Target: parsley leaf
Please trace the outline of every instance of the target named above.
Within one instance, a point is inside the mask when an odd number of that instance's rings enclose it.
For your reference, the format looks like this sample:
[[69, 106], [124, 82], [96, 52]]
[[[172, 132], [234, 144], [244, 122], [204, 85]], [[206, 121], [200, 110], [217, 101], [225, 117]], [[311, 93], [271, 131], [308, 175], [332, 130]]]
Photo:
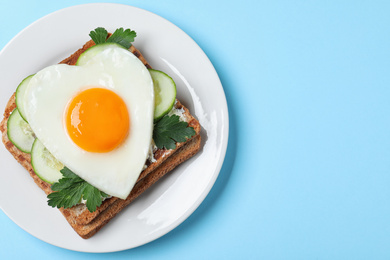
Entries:
[[108, 33], [105, 28], [99, 27], [92, 31], [91, 31], [89, 35], [93, 41], [94, 41], [96, 45], [103, 43], [105, 43], [108, 35]]
[[100, 27], [99, 27], [92, 31], [91, 31], [89, 35], [96, 45], [108, 42], [109, 43], [116, 43], [126, 48], [130, 48], [132, 44], [131, 44], [136, 36], [136, 32], [129, 29], [123, 30], [125, 29], [121, 28], [116, 29], [114, 33], [107, 39], [108, 33], [104, 28]]
[[86, 200], [86, 205], [89, 211], [92, 212], [96, 211], [96, 208], [102, 204], [102, 197], [107, 197], [108, 195], [102, 192], [96, 188], [91, 185], [88, 184], [85, 188], [84, 190], [83, 199]]
[[51, 188], [54, 192], [48, 195], [48, 205], [53, 207], [62, 208], [60, 207], [69, 208], [78, 204], [83, 199], [87, 201], [86, 205], [89, 211], [92, 212], [96, 211], [96, 208], [102, 204], [102, 198], [108, 197], [108, 195], [100, 191], [75, 174], [69, 169], [65, 166], [61, 171], [63, 177], [57, 182], [52, 185]]
[[108, 38], [106, 42], [118, 43], [128, 49], [129, 48], [132, 46], [131, 42], [133, 42], [135, 37], [136, 37], [136, 32], [129, 29], [124, 30], [123, 28], [119, 28]]
[[189, 138], [195, 135], [196, 133], [193, 127], [188, 127], [188, 122], [183, 122], [179, 120], [179, 116], [175, 115], [169, 116], [165, 115], [162, 119], [155, 124], [153, 132], [153, 138], [156, 145], [160, 150], [164, 147], [167, 149], [176, 149], [176, 142], [185, 142]]

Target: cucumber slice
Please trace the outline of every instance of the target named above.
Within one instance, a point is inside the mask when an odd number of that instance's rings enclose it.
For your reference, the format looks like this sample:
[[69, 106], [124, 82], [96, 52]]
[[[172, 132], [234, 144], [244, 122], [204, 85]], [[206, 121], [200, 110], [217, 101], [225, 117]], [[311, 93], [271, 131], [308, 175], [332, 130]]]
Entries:
[[116, 43], [103, 43], [91, 47], [89, 48], [84, 52], [80, 55], [76, 63], [76, 65], [83, 65], [85, 64], [98, 53], [107, 49], [112, 48], [122, 48], [126, 49], [124, 47]]
[[176, 97], [176, 87], [175, 83], [172, 78], [165, 73], [157, 70], [149, 69], [153, 81], [154, 87], [155, 103], [154, 118], [154, 122], [156, 122], [162, 118], [166, 114], [171, 110], [174, 105]]
[[10, 116], [7, 123], [7, 132], [8, 138], [17, 148], [23, 152], [27, 153], [31, 153], [32, 145], [35, 139], [35, 136], [30, 126], [21, 116], [18, 110], [19, 109], [15, 109]]
[[65, 166], [55, 158], [46, 148], [39, 139], [36, 139], [33, 144], [31, 155], [31, 163], [34, 171], [40, 179], [50, 184], [52, 184], [56, 182], [63, 177], [60, 170]]
[[25, 78], [18, 86], [16, 90], [15, 97], [15, 102], [21, 117], [27, 122], [26, 115], [24, 108], [24, 104], [25, 94], [27, 87], [31, 79], [35, 74], [34, 74]]

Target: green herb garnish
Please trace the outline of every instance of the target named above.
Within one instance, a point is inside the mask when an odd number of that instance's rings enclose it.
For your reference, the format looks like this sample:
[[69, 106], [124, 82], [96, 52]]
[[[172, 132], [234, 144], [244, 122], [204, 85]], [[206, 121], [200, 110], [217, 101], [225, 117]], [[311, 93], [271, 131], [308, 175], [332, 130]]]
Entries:
[[116, 29], [114, 33], [107, 39], [108, 34], [107, 30], [101, 27], [99, 27], [94, 30], [95, 31], [91, 31], [89, 35], [96, 45], [104, 43], [116, 43], [121, 45], [127, 49], [131, 47], [131, 42], [133, 42], [135, 37], [136, 37], [136, 32], [129, 29], [123, 30], [125, 29], [121, 28]]
[[60, 171], [64, 176], [57, 182], [52, 185], [51, 188], [54, 192], [48, 195], [48, 205], [53, 207], [62, 208], [70, 208], [75, 205], [79, 204], [82, 199], [86, 200], [86, 205], [89, 211], [92, 212], [96, 211], [96, 208], [102, 204], [102, 198], [108, 197], [108, 195], [100, 191], [75, 174], [69, 169], [65, 167]]
[[166, 115], [154, 125], [153, 134], [153, 138], [156, 145], [160, 150], [164, 147], [167, 149], [176, 149], [176, 142], [185, 142], [189, 138], [195, 135], [196, 133], [193, 127], [188, 127], [188, 122], [183, 122], [179, 120], [179, 116], [175, 115], [170, 116]]
[[94, 41], [96, 45], [100, 44], [105, 43], [107, 39], [108, 33], [105, 28], [99, 27], [92, 31], [91, 31], [89, 35], [93, 41]]

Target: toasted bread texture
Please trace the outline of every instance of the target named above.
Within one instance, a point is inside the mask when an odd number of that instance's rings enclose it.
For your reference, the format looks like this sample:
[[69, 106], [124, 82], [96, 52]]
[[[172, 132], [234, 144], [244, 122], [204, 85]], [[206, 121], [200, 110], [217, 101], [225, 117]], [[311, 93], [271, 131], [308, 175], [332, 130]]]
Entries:
[[[101, 206], [94, 212], [89, 212], [84, 204], [80, 204], [68, 209], [61, 208], [59, 209], [69, 223], [80, 236], [85, 239], [89, 238], [95, 234], [130, 203], [161, 178], [180, 164], [194, 155], [199, 151], [201, 142], [200, 131], [201, 128], [199, 123], [181, 103], [177, 99], [175, 107], [184, 111], [183, 115], [190, 127], [194, 128], [196, 134], [185, 142], [177, 143], [175, 150], [157, 149], [154, 153], [154, 158], [153, 162], [147, 161], [146, 165], [146, 169], [143, 170], [129, 196], [124, 200], [114, 197], [104, 200]], [[3, 119], [0, 124], [0, 130], [2, 133], [2, 140], [6, 148], [23, 167], [27, 170], [34, 181], [47, 195], [54, 191], [52, 191], [49, 184], [41, 180], [35, 173], [31, 165], [31, 158], [30, 154], [25, 153], [16, 148], [8, 138], [7, 133], [7, 124], [9, 116], [16, 107], [15, 98], [14, 93], [9, 100], [6, 106]], [[60, 63], [71, 65], [75, 64], [79, 56], [87, 49], [94, 45], [94, 41], [89, 41], [81, 48]], [[133, 45], [129, 50], [142, 61], [147, 68], [151, 67], [140, 52]]]

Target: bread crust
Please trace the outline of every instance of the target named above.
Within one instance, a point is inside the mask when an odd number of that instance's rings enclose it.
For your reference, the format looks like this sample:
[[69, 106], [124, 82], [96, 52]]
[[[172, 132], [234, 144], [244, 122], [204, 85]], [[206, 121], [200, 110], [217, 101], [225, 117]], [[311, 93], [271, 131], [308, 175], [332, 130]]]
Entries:
[[[154, 153], [155, 161], [147, 163], [147, 167], [140, 175], [133, 189], [127, 198], [123, 200], [116, 197], [112, 197], [103, 201], [102, 205], [94, 212], [89, 212], [84, 204], [80, 204], [68, 209], [61, 208], [59, 209], [69, 223], [80, 236], [85, 239], [89, 238], [95, 234], [116, 215], [148, 188], [177, 166], [194, 155], [199, 151], [201, 142], [200, 131], [201, 128], [199, 123], [181, 103], [177, 100], [175, 106], [179, 109], [183, 109], [185, 117], [189, 125], [194, 128], [196, 134], [185, 142], [177, 143], [175, 150], [157, 149]], [[27, 170], [34, 181], [48, 196], [52, 191], [49, 184], [41, 180], [35, 173], [31, 165], [31, 158], [30, 154], [25, 153], [16, 148], [8, 138], [7, 131], [7, 124], [9, 116], [16, 107], [15, 98], [15, 92], [10, 98], [6, 106], [4, 113], [4, 117], [0, 124], [0, 130], [2, 133], [2, 140], [6, 148], [23, 167]], [[90, 40], [79, 49], [67, 58], [60, 62], [63, 64], [74, 65], [81, 54], [87, 49], [93, 46], [94, 42]], [[133, 45], [129, 50], [142, 61], [147, 68], [152, 68], [140, 52]]]

